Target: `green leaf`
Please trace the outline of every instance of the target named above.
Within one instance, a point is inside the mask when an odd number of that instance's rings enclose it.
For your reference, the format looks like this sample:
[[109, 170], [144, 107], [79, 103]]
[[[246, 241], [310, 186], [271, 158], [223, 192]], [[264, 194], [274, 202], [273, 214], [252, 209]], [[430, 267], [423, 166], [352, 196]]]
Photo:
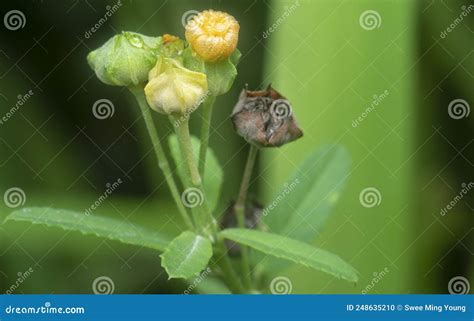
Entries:
[[240, 53], [237, 49], [229, 58], [214, 62], [205, 62], [200, 59], [198, 55], [194, 53], [190, 47], [188, 47], [183, 52], [183, 63], [185, 67], [194, 71], [205, 73], [207, 76], [209, 95], [216, 96], [224, 94], [229, 91], [237, 74], [236, 64], [240, 58]]
[[[223, 180], [223, 172], [215, 155], [211, 148], [209, 148], [207, 154], [204, 177], [203, 178], [203, 188], [206, 195], [210, 210], [213, 210], [217, 205], [220, 194], [220, 190]], [[181, 155], [177, 136], [172, 134], [169, 138], [169, 143], [170, 151], [176, 165], [178, 174], [183, 182], [188, 178], [187, 177], [186, 165], [185, 161]], [[196, 159], [198, 159], [199, 153], [200, 143], [199, 139], [195, 137], [191, 137], [192, 144]]]
[[224, 94], [228, 92], [232, 86], [232, 85], [237, 74], [237, 69], [228, 58], [224, 60], [212, 63], [205, 63], [205, 67], [208, 81], [208, 88], [211, 95], [216, 96]]
[[260, 231], [244, 229], [233, 228], [221, 231], [220, 236], [245, 245], [269, 255], [294, 262], [311, 268], [325, 272], [339, 278], [353, 282], [357, 282], [358, 278], [358, 272], [349, 264], [336, 255], [310, 245], [287, 237]]
[[11, 221], [22, 221], [54, 227], [58, 227], [70, 231], [76, 231], [86, 235], [92, 235], [128, 244], [136, 245], [162, 251], [167, 247], [168, 240], [155, 232], [123, 221], [101, 216], [91, 215], [87, 215], [83, 213], [60, 209], [56, 209], [44, 207], [33, 207], [22, 209], [14, 212], [7, 216], [4, 222]]
[[185, 278], [185, 279], [193, 277], [206, 267], [212, 255], [212, 245], [210, 240], [191, 231], [185, 231], [169, 243], [165, 251], [161, 256], [162, 260], [162, 265], [167, 272], [170, 278]]
[[305, 242], [311, 242], [320, 230], [340, 196], [343, 187], [350, 168], [350, 157], [343, 147], [336, 145], [329, 145], [314, 152], [302, 163], [290, 177], [280, 191], [273, 196], [270, 203], [263, 212], [263, 222], [269, 229], [273, 233], [284, 235]]
[[230, 60], [234, 66], [237, 66], [242, 56], [241, 52], [237, 49], [236, 49], [229, 58], [230, 58]]

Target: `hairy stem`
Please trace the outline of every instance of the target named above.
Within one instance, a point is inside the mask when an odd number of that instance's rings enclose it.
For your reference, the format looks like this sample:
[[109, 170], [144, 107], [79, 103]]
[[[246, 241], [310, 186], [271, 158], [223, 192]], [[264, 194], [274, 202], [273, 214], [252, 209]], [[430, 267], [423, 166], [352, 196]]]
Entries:
[[[191, 182], [194, 187], [201, 191], [203, 199], [203, 203], [193, 210], [198, 216], [196, 220], [197, 223], [204, 234], [209, 236], [215, 241], [218, 248], [222, 253], [221, 257], [217, 260], [217, 263], [225, 274], [224, 280], [234, 293], [244, 293], [244, 289], [239, 281], [238, 277], [233, 268], [226, 248], [223, 240], [218, 239], [217, 230], [217, 224], [208, 206], [202, 184], [202, 180], [196, 165], [191, 139], [189, 132], [189, 126], [187, 118], [184, 122], [174, 122], [179, 125], [176, 131], [181, 152], [186, 160], [188, 167], [188, 172], [191, 177]], [[193, 180], [193, 172], [197, 176]], [[173, 123], [173, 117], [169, 118]], [[185, 184], [189, 184], [189, 182], [184, 182]]]
[[[239, 229], [240, 228], [246, 228], [245, 223], [245, 213], [246, 197], [248, 192], [250, 181], [252, 174], [258, 150], [254, 145], [250, 145], [250, 149], [241, 184], [239, 194], [237, 201], [235, 205], [235, 210]], [[245, 245], [241, 245], [241, 251], [242, 257], [241, 261], [242, 265], [242, 271], [244, 279], [244, 283], [247, 288], [251, 288], [251, 282], [252, 284], [251, 276], [249, 258], [248, 249]]]
[[196, 212], [196, 222], [197, 224], [204, 234], [216, 238], [217, 234], [217, 224], [207, 204], [207, 199], [202, 186], [202, 180], [199, 172], [192, 145], [191, 138], [189, 131], [189, 127], [188, 120], [183, 121], [179, 121], [170, 116], [171, 121], [175, 120], [175, 123], [180, 125], [176, 129], [180, 149], [182, 156], [185, 160], [187, 167], [187, 171], [189, 175], [190, 179], [183, 182], [186, 185], [193, 187], [198, 190], [202, 199], [202, 203], [192, 209], [195, 214]]
[[239, 279], [233, 268], [224, 243], [223, 240], [218, 240], [217, 246], [219, 250], [223, 253], [221, 257], [217, 258], [215, 261], [219, 266], [224, 274], [224, 281], [234, 294], [241, 294], [246, 292]]
[[199, 172], [204, 177], [205, 164], [208, 146], [209, 142], [210, 128], [212, 113], [213, 108], [216, 97], [214, 96], [208, 96], [204, 102], [202, 108], [202, 117], [203, 119], [201, 127], [201, 142], [199, 156]]
[[158, 165], [163, 173], [179, 212], [188, 229], [194, 230], [195, 228], [190, 217], [181, 200], [181, 197], [179, 192], [171, 170], [169, 164], [158, 136], [156, 128], [153, 122], [151, 111], [146, 101], [143, 88], [142, 86], [128, 88], [135, 97], [141, 110], [156, 156], [158, 161]]
[[179, 124], [176, 131], [178, 138], [179, 143], [188, 168], [191, 179], [192, 186], [199, 188], [201, 186], [202, 180], [197, 167], [190, 136], [188, 120], [186, 119]]

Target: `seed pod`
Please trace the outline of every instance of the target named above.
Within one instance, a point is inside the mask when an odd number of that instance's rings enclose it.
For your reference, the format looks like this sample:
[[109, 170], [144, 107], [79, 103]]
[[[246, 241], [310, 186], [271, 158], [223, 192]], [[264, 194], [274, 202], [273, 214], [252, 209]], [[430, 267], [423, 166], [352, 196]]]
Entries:
[[259, 147], [278, 147], [295, 140], [303, 136], [303, 132], [298, 126], [294, 117], [290, 102], [283, 96], [269, 85], [266, 90], [254, 91], [250, 91], [246, 88], [243, 89], [231, 116], [235, 128], [238, 134], [243, 137], [246, 141]]

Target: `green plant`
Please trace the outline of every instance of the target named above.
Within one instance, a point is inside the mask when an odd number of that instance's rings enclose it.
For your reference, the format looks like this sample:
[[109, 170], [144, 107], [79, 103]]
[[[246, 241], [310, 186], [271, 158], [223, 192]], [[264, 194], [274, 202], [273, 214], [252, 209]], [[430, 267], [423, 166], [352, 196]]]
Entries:
[[[260, 91], [243, 90], [232, 116], [236, 131], [250, 143], [250, 150], [237, 201], [228, 209], [236, 224], [218, 224], [214, 211], [218, 200], [223, 174], [214, 153], [208, 146], [212, 109], [216, 96], [224, 94], [230, 89], [237, 74], [236, 66], [241, 54], [236, 48], [239, 26], [233, 17], [221, 12], [205, 11], [192, 19], [186, 27], [187, 42], [174, 36], [149, 37], [131, 32], [124, 32], [113, 37], [100, 48], [89, 54], [88, 61], [100, 80], [106, 84], [126, 87], [136, 99], [142, 113], [157, 159], [186, 230], [171, 240], [151, 230], [109, 218], [70, 211], [48, 208], [25, 208], [10, 214], [6, 220], [24, 221], [58, 227], [152, 249], [161, 252], [162, 265], [171, 278], [181, 278], [191, 281], [208, 266], [212, 266], [210, 280], [223, 283], [220, 289], [226, 288], [233, 293], [253, 293], [263, 291], [258, 280], [262, 275], [251, 268], [260, 265], [268, 275], [286, 266], [284, 262], [297, 263], [352, 282], [357, 282], [357, 272], [347, 263], [337, 256], [308, 244], [314, 237], [315, 229], [319, 231], [335, 200], [333, 196], [341, 189], [340, 181], [345, 177], [348, 169], [348, 157], [343, 149], [337, 146], [328, 146], [313, 153], [296, 171], [289, 186], [284, 186], [260, 217], [247, 200], [247, 194], [259, 148], [278, 147], [301, 137], [303, 132], [298, 128], [289, 101], [271, 87]], [[168, 141], [177, 176], [173, 173], [153, 122], [151, 109], [168, 116], [177, 131]], [[202, 105], [204, 118], [200, 139], [190, 136], [188, 118]], [[229, 248], [238, 249], [238, 258], [229, 255]]]

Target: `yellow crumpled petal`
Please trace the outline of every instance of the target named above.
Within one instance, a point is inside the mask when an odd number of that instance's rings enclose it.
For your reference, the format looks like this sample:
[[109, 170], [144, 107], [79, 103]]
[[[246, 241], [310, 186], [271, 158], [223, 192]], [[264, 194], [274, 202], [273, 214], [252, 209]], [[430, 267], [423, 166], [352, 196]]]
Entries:
[[185, 36], [188, 42], [192, 48], [203, 60], [211, 62], [227, 58], [236, 50], [240, 26], [236, 19], [232, 16], [224, 12], [209, 10], [205, 10], [192, 18], [186, 25]]
[[163, 114], [180, 114], [189, 113], [195, 110], [199, 106], [206, 96], [208, 91], [207, 78], [204, 73], [195, 72], [185, 68], [174, 59], [159, 57], [156, 65], [149, 73], [149, 82], [145, 87], [145, 94], [148, 102], [151, 108]]

